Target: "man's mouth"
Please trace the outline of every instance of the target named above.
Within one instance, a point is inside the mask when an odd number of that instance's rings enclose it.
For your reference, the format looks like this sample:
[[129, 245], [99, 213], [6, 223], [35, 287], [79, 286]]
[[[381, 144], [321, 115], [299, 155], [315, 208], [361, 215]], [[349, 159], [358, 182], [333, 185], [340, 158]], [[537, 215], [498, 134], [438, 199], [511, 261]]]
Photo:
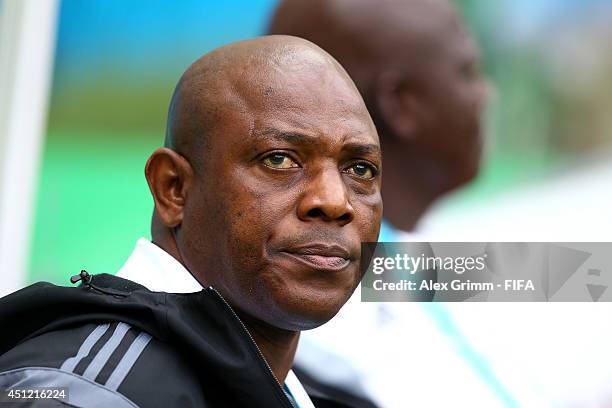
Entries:
[[301, 246], [297, 246], [286, 249], [283, 252], [295, 259], [310, 266], [315, 269], [322, 270], [337, 271], [343, 269], [349, 265], [350, 261], [350, 253], [345, 249], [335, 244], [331, 245], [319, 243], [315, 244], [310, 244]]

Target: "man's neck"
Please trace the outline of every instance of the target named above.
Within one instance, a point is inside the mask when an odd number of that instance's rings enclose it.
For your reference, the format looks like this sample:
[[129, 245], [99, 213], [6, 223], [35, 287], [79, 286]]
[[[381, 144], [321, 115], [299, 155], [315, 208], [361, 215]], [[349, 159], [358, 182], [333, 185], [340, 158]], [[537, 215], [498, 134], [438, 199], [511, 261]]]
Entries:
[[265, 323], [237, 311], [240, 317], [259, 348], [280, 384], [284, 383], [288, 373], [292, 367], [299, 340], [300, 331], [290, 331], [277, 328]]

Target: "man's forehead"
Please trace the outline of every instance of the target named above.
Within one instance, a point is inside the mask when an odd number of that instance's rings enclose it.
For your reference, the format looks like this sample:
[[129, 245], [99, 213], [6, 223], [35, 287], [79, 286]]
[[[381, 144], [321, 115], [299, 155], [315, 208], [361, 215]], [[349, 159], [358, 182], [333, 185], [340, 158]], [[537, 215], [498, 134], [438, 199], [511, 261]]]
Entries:
[[349, 139], [378, 143], [378, 137], [376, 129], [366, 108], [359, 94], [347, 95], [313, 83], [312, 87], [299, 90], [293, 87], [283, 87], [275, 89], [255, 103], [248, 104], [249, 109], [246, 116], [252, 121], [251, 127], [260, 135], [273, 134], [279, 132], [299, 134], [310, 136], [313, 140], [318, 137], [331, 137], [337, 141], [345, 141]]
[[293, 67], [262, 72], [249, 76], [227, 78], [224, 85], [223, 109], [232, 121], [251, 122], [249, 126], [260, 130], [275, 129], [313, 135], [318, 134], [342, 136], [348, 135], [378, 141], [376, 130], [361, 96], [351, 81], [346, 79], [335, 67], [307, 66], [299, 69]]

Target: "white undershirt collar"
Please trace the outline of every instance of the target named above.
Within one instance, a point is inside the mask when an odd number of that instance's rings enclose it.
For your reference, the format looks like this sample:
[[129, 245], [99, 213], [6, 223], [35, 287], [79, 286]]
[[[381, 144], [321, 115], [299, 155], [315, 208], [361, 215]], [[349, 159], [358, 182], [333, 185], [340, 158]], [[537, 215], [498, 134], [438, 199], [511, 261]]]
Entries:
[[172, 256], [158, 246], [144, 238], [140, 238], [137, 242], [135, 247], [131, 255], [117, 274], [117, 276], [134, 281], [144, 286], [151, 291], [155, 291], [173, 293], [188, 293], [197, 292], [203, 289], [202, 285], [193, 277], [185, 267]]

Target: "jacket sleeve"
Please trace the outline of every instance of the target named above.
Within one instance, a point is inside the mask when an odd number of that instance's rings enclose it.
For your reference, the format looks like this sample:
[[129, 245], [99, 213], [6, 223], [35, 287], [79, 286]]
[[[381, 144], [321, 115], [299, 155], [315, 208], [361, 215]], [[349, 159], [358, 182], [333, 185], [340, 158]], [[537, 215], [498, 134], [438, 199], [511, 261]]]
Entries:
[[[196, 378], [188, 364], [186, 358], [163, 342], [122, 322], [103, 322], [48, 332], [21, 342], [0, 357], [0, 388], [3, 400], [9, 401], [6, 389], [20, 390], [45, 389], [64, 390], [64, 397], [56, 400], [56, 404], [83, 407], [207, 407], [206, 402]], [[49, 406], [44, 404], [50, 402], [41, 400], [28, 400], [32, 406]]]

